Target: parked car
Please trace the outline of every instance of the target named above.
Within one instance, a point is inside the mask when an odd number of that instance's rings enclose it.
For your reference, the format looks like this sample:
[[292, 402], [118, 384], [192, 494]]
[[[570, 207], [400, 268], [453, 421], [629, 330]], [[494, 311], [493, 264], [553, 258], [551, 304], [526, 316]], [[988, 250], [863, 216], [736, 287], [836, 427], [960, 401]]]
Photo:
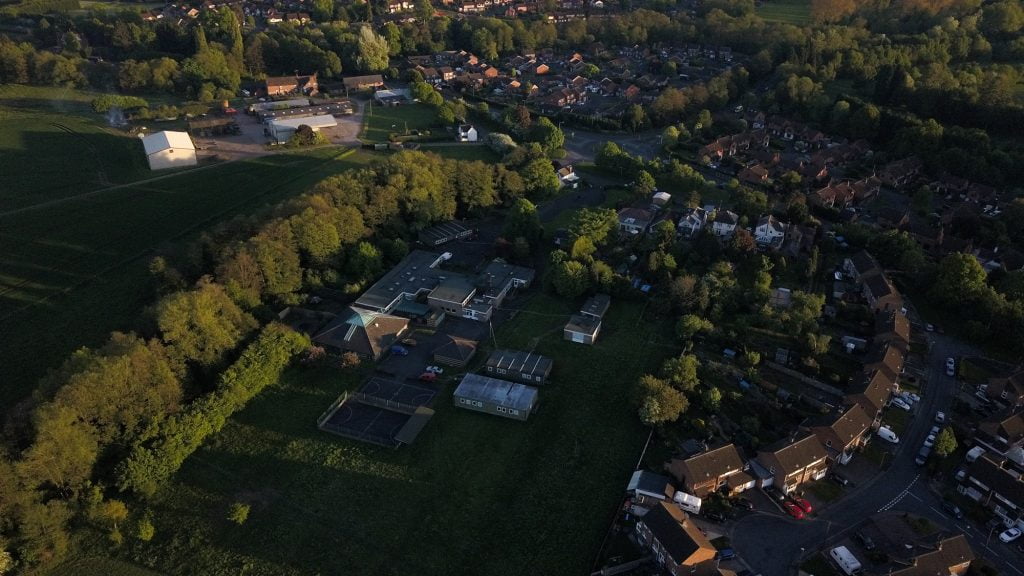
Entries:
[[901, 398], [895, 398], [890, 401], [890, 406], [894, 406], [901, 409], [909, 412], [912, 408], [911, 405]]
[[931, 452], [931, 448], [928, 446], [922, 446], [916, 458], [915, 459], [915, 463], [920, 466], [922, 466], [926, 463], [929, 456]]
[[929, 324], [926, 324], [925, 328], [927, 332], [934, 332], [935, 330], [935, 328], [933, 324], [927, 323]]
[[705, 511], [704, 516], [711, 520], [721, 523], [726, 521], [726, 517], [723, 513], [716, 511]]
[[999, 539], [1004, 543], [1010, 543], [1018, 539], [1022, 535], [1022, 531], [1018, 528], [1014, 527], [1015, 528], [1010, 528], [1003, 532], [999, 535]]
[[417, 342], [415, 339], [411, 338], [405, 338], [400, 342], [406, 346], [413, 347], [417, 346]]
[[922, 446], [929, 447], [929, 448], [933, 446], [935, 442], [936, 437], [933, 435], [929, 435], [924, 442]]
[[425, 370], [427, 372], [431, 372], [435, 374], [439, 375], [443, 374], [444, 371], [442, 367], [436, 366], [427, 366]]
[[733, 503], [736, 507], [747, 510], [754, 510], [755, 508], [754, 504], [749, 500], [745, 498], [740, 497], [733, 500]]
[[963, 515], [959, 507], [952, 502], [947, 500], [944, 500], [942, 505], [944, 510], [945, 510], [955, 517], [957, 519], [962, 519]]
[[947, 376], [955, 376], [955, 360], [951, 357], [946, 359], [946, 363], [945, 367]]
[[777, 488], [773, 486], [774, 487], [769, 487], [766, 491], [767, 495], [771, 498], [781, 501], [785, 501], [785, 494]]
[[717, 556], [719, 560], [730, 560], [736, 558], [736, 554], [733, 548], [725, 548], [717, 552]]
[[885, 440], [894, 444], [899, 444], [899, 439], [898, 435], [889, 428], [885, 426], [881, 426], [877, 431], [877, 435], [881, 438]]
[[829, 473], [829, 478], [836, 483], [842, 486], [846, 486], [850, 484], [850, 481], [844, 476], [835, 472]]
[[938, 411], [935, 416], [935, 422], [939, 424], [941, 424], [945, 423], [946, 417], [943, 411]]
[[871, 538], [866, 534], [862, 531], [855, 532], [855, 537], [866, 550], [870, 551], [875, 549], [875, 544]]
[[900, 394], [904, 399], [914, 403], [920, 402], [921, 398], [918, 394], [906, 391], [905, 391]]
[[801, 497], [797, 496], [790, 496], [791, 500], [799, 506], [805, 513], [810, 514], [813, 510], [811, 503], [807, 500]]
[[435, 382], [438, 376], [435, 372], [425, 372], [419, 376], [419, 381], [430, 382]]
[[405, 347], [398, 345], [393, 345], [391, 348], [391, 352], [396, 355], [401, 356], [409, 356], [409, 351]]
[[796, 519], [803, 519], [805, 516], [805, 514], [801, 508], [792, 502], [788, 501], [783, 501], [783, 506], [788, 514]]

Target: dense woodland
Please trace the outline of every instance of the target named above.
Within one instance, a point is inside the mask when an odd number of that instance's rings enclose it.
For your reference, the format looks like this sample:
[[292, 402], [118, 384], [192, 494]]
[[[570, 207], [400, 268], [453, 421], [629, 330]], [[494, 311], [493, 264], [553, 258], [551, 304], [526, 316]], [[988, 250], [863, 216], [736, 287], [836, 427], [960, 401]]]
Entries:
[[[198, 102], [233, 97], [244, 83], [272, 74], [314, 69], [327, 79], [350, 73], [381, 72], [396, 78], [399, 57], [451, 49], [469, 49], [487, 60], [543, 48], [575, 49], [599, 40], [608, 47], [699, 42], [726, 44], [747, 56], [743, 64], [701, 85], [667, 90], [652, 103], [631, 109], [620, 125], [635, 130], [666, 126], [667, 143], [684, 140], [698, 122], [709, 137], [728, 126], [711, 126], [711, 114], [737, 101], [814, 123], [831, 133], [870, 140], [884, 160], [919, 154], [933, 171], [944, 170], [1018, 194], [1024, 173], [1022, 81], [1024, 6], [1012, 0], [813, 1], [814, 26], [803, 28], [760, 20], [750, 0], [706, 0], [693, 16], [668, 1], [634, 3], [605, 17], [554, 24], [542, 20], [434, 17], [426, 0], [417, 5], [418, 21], [369, 26], [378, 5], [314, 1], [314, 26], [281, 25], [262, 31], [230, 9], [206, 11], [191, 28], [148, 22], [129, 12], [93, 11], [84, 16], [34, 15], [32, 38], [0, 38], [0, 82], [87, 87], [133, 95], [168, 93]], [[0, 460], [0, 574], [11, 559], [24, 569], [55, 564], [67, 554], [72, 530], [102, 533], [114, 544], [153, 538], [152, 518], [144, 503], [200, 444], [309, 346], [305, 339], [272, 322], [275, 311], [321, 289], [355, 295], [406, 254], [414, 233], [435, 222], [503, 210], [509, 256], [526, 260], [539, 251], [543, 235], [534, 204], [557, 193], [558, 182], [549, 158], [562, 146], [561, 131], [523, 106], [509, 109], [504, 126], [527, 146], [500, 141], [502, 163], [457, 162], [418, 152], [402, 152], [370, 167], [337, 176], [258, 217], [239, 218], [208, 232], [182, 256], [152, 261], [156, 297], [143, 326], [132, 333], [116, 333], [99, 349], [82, 349], [44, 379], [34, 397], [14, 410], [5, 426], [5, 455]], [[638, 272], [655, 286], [651, 305], [678, 318], [677, 334], [684, 343], [703, 336], [742, 345], [746, 326], [792, 334], [810, 362], [830, 347], [815, 321], [824, 302], [811, 289], [821, 259], [837, 248], [827, 241], [802, 264], [759, 255], [749, 234], [740, 232], [726, 247], [706, 235], [683, 247], [664, 226], [647, 238]], [[866, 247], [937, 305], [961, 311], [967, 336], [1017, 354], [1024, 339], [1024, 272], [986, 274], [974, 258], [957, 253], [934, 263], [906, 233], [874, 234], [860, 225], [840, 228], [853, 248]], [[627, 262], [631, 253], [614, 243], [615, 212], [584, 209], [572, 223], [570, 246], [550, 254], [544, 280], [549, 290], [570, 299], [599, 288], [624, 298], [637, 295], [609, 263]], [[715, 403], [713, 392], [696, 394], [696, 359], [685, 355], [638, 384], [636, 403], [645, 422], [655, 424], [677, 418], [689, 401]], [[598, 168], [633, 180], [638, 199], [649, 194], [655, 183], [678, 190], [695, 207], [710, 184], [683, 162], [636, 159], [609, 143], [597, 155]], [[996, 219], [962, 218], [953, 231], [989, 246], [1011, 246], [1024, 252], [1024, 201], [1015, 200]], [[746, 224], [776, 206], [795, 224], [812, 219], [801, 194], [792, 193], [780, 203], [759, 191], [736, 188], [737, 210]], [[809, 290], [794, 293], [795, 307], [783, 314], [766, 306], [772, 277], [798, 265]], [[457, 117], [461, 104], [434, 101], [440, 115]], [[716, 328], [727, 317], [729, 330]]]

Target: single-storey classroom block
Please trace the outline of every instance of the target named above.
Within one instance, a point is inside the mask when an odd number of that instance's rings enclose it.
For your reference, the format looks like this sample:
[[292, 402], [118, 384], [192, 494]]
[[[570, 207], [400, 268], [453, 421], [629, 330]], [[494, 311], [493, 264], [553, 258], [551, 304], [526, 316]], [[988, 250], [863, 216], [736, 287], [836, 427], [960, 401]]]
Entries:
[[553, 366], [553, 361], [549, 358], [529, 352], [504, 349], [494, 350], [488, 358], [484, 367], [488, 374], [503, 378], [508, 378], [527, 383], [540, 384], [547, 381]]
[[532, 411], [536, 408], [538, 400], [538, 391], [534, 387], [471, 373], [465, 375], [453, 395], [454, 406], [458, 407], [519, 420], [526, 421]]

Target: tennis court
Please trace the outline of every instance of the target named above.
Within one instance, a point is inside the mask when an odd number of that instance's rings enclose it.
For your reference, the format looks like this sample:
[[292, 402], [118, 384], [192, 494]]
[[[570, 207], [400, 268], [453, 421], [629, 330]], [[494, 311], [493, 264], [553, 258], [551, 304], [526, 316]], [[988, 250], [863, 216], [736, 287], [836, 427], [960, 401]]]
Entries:
[[428, 406], [437, 394], [432, 388], [373, 377], [356, 392], [344, 392], [318, 420], [318, 427], [322, 430], [353, 439], [390, 447], [412, 443], [435, 412]]

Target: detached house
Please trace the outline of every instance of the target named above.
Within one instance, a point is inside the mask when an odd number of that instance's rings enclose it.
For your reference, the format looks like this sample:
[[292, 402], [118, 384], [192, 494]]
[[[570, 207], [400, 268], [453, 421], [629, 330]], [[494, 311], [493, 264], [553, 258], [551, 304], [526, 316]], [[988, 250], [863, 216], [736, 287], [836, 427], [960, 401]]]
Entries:
[[867, 444], [870, 437], [872, 418], [859, 404], [853, 404], [837, 414], [831, 414], [812, 420], [805, 425], [824, 447], [828, 458], [833, 461], [843, 465], [847, 464], [858, 450]]
[[654, 219], [654, 215], [648, 210], [640, 208], [624, 208], [618, 212], [619, 229], [622, 233], [634, 235], [641, 235], [645, 233]]
[[712, 230], [717, 237], [722, 238], [730, 238], [734, 234], [739, 221], [739, 217], [736, 213], [726, 210], [718, 210], [713, 221]]
[[724, 489], [731, 494], [743, 491], [753, 486], [754, 479], [743, 470], [747, 468], [733, 443], [684, 459], [673, 459], [666, 466], [667, 470], [684, 488], [689, 493], [701, 498]]
[[693, 238], [703, 229], [707, 222], [708, 214], [706, 210], [698, 207], [690, 209], [679, 221], [677, 227], [678, 235], [684, 238]]
[[272, 96], [292, 94], [302, 94], [313, 96], [317, 94], [319, 87], [317, 79], [317, 72], [307, 75], [300, 75], [277, 77], [268, 77], [265, 82], [265, 89], [268, 96]]
[[985, 393], [989, 398], [1006, 405], [1017, 408], [1024, 408], [1024, 369], [1018, 369], [1017, 372], [1008, 377], [990, 379], [985, 389]]
[[636, 536], [641, 545], [648, 549], [658, 563], [672, 576], [710, 576], [717, 573], [716, 550], [701, 531], [682, 510], [671, 504], [660, 502], [636, 523]]
[[760, 452], [757, 457], [758, 463], [770, 473], [771, 477], [763, 486], [773, 485], [786, 494], [797, 490], [802, 484], [823, 478], [828, 470], [827, 452], [814, 434], [808, 434], [796, 440], [786, 440]]
[[788, 226], [771, 215], [767, 215], [760, 218], [754, 230], [754, 236], [758, 245], [765, 248], [777, 249], [782, 245], [785, 239]]
[[918, 545], [925, 549], [907, 559], [894, 561], [888, 571], [877, 573], [889, 576], [932, 576], [936, 575], [951, 576], [965, 576], [975, 556], [963, 533], [951, 537], [939, 538], [932, 544]]

